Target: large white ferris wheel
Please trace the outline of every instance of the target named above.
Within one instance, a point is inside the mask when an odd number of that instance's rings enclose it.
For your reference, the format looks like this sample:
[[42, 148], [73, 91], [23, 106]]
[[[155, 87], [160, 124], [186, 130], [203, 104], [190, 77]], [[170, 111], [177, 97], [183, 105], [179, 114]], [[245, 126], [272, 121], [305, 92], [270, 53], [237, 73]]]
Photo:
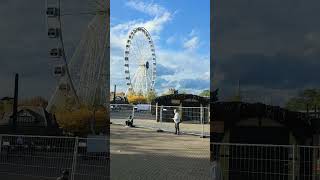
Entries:
[[155, 82], [156, 78], [156, 60], [155, 47], [151, 36], [147, 30], [143, 27], [137, 27], [130, 32], [127, 40], [124, 54], [125, 70], [126, 79], [128, 88], [126, 94], [129, 92], [140, 93], [144, 95], [151, 91], [154, 91]]
[[[75, 106], [77, 105], [84, 104], [89, 106], [106, 105], [108, 87], [108, 63], [107, 58], [109, 55], [109, 25], [110, 7], [109, 0], [85, 0], [88, 3], [86, 12], [79, 12], [71, 13], [64, 10], [63, 2], [67, 3], [67, 1], [57, 0], [46, 0], [48, 32], [48, 37], [55, 40], [56, 44], [56, 47], [51, 49], [49, 53], [54, 60], [54, 74], [58, 79], [58, 83], [54, 93], [51, 98], [46, 110], [51, 111], [55, 107], [63, 105], [66, 101], [71, 99]], [[63, 24], [65, 16], [78, 16], [81, 15], [85, 15], [90, 16], [91, 20], [83, 34], [80, 41], [75, 50], [71, 58], [67, 60], [66, 53], [65, 43], [63, 35]]]

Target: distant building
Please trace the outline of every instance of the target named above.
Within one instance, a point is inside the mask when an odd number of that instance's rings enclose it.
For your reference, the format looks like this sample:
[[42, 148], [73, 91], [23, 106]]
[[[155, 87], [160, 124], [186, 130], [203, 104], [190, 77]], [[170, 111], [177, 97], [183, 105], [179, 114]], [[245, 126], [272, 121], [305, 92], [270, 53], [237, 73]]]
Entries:
[[125, 93], [116, 93], [115, 100], [114, 99], [114, 92], [111, 92], [110, 95], [110, 103], [113, 104], [129, 104], [127, 97], [126, 98]]
[[12, 117], [13, 113], [12, 111], [8, 112], [5, 112], [1, 119], [0, 120], [0, 134], [13, 134], [40, 135], [59, 135], [60, 131], [57, 123], [54, 117], [49, 113], [44, 109], [46, 108], [35, 106], [19, 106], [18, 109], [17, 116], [17, 120], [15, 130], [12, 129]]
[[170, 88], [168, 91], [169, 96], [171, 94], [178, 94], [178, 90], [173, 89], [175, 88]]

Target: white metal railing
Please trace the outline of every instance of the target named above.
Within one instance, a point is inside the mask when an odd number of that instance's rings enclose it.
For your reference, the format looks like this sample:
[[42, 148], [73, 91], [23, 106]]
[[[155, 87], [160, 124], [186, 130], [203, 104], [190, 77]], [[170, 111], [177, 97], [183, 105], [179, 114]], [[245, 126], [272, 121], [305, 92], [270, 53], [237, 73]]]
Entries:
[[273, 179], [296, 180], [316, 180], [320, 179], [320, 146], [281, 145], [251, 144], [221, 143], [212, 143], [212, 155], [213, 157], [212, 170], [216, 175], [219, 174], [223, 180], [244, 179], [248, 180], [253, 179], [268, 179], [273, 180]]
[[[38, 136], [16, 135], [0, 135], [0, 173], [3, 174], [48, 178], [56, 178], [61, 175], [62, 170], [69, 170], [71, 180], [80, 179], [89, 179], [100, 180], [108, 178], [109, 174], [109, 159], [108, 150], [109, 146], [106, 138], [89, 138], [67, 137]], [[104, 146], [105, 150], [95, 151], [97, 144]], [[100, 141], [97, 143], [91, 143], [94, 141]]]
[[180, 131], [183, 133], [194, 134], [204, 136], [210, 136], [210, 129], [209, 125], [210, 119], [210, 111], [209, 107], [191, 107], [173, 106], [169, 106], [149, 105], [149, 108], [139, 109], [136, 105], [124, 104], [110, 104], [110, 116], [111, 122], [117, 124], [125, 124], [125, 122], [131, 115], [134, 119], [134, 125], [141, 127], [152, 128], [152, 129], [161, 130], [172, 132], [175, 132], [174, 123], [172, 119], [174, 115], [174, 109], [177, 109], [180, 114], [182, 121], [180, 125]]

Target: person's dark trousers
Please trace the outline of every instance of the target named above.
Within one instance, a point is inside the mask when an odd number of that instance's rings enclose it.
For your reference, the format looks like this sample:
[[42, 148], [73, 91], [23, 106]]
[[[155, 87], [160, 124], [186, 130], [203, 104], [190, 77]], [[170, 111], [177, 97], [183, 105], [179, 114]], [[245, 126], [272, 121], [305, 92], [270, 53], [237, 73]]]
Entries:
[[181, 123], [175, 123], [175, 134], [179, 134], [180, 129], [179, 131], [179, 124]]

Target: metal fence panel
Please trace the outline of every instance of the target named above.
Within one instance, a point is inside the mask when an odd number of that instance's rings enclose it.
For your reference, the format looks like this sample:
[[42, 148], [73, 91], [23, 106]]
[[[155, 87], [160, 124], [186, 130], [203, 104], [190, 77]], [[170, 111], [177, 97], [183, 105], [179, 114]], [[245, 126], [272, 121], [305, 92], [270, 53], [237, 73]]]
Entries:
[[[74, 162], [76, 165], [74, 171], [74, 180], [85, 180], [89, 179], [96, 180], [105, 180], [109, 178], [110, 171], [109, 170], [110, 159], [109, 154], [109, 142], [107, 138], [102, 137], [98, 138], [96, 137], [91, 138], [79, 138], [78, 141], [79, 142], [75, 153], [76, 157], [76, 162]], [[91, 146], [94, 148], [87, 148]]]
[[2, 173], [24, 175], [30, 176], [53, 177], [58, 177], [61, 173], [62, 170], [68, 170], [71, 172], [72, 168], [74, 143], [75, 143], [74, 139], [70, 138], [60, 137], [52, 137], [30, 136], [1, 135], [0, 135], [2, 137], [0, 159], [0, 172]]
[[[55, 179], [61, 175], [62, 170], [68, 170], [70, 173], [71, 180], [78, 179], [92, 179], [94, 180], [107, 179], [109, 174], [109, 158], [108, 151], [102, 152], [96, 152], [92, 153], [88, 152], [88, 144], [89, 138], [65, 137], [30, 136], [22, 135], [0, 135], [0, 173], [10, 175], [30, 177], [36, 177], [44, 179]], [[109, 147], [108, 143], [102, 143], [106, 141], [106, 139], [98, 140], [107, 147]]]
[[148, 110], [140, 110], [134, 105], [130, 105], [112, 104], [110, 117], [112, 123], [125, 125], [125, 121], [127, 120], [130, 115], [134, 117], [134, 126], [149, 128], [157, 130], [162, 130], [171, 132], [175, 132], [175, 126], [173, 120], [174, 113], [174, 109], [178, 110], [181, 116], [182, 122], [180, 125], [180, 130], [182, 133], [193, 134], [204, 136], [210, 136], [209, 111], [209, 107], [193, 107], [171, 106], [158, 106], [150, 105], [150, 109], [149, 107]]
[[318, 146], [283, 145], [268, 145], [246, 144], [224, 143], [213, 143], [213, 158], [216, 165], [215, 168], [219, 167], [224, 180], [243, 179], [248, 180], [252, 179], [274, 180], [272, 179], [291, 180], [320, 180], [320, 147]]

